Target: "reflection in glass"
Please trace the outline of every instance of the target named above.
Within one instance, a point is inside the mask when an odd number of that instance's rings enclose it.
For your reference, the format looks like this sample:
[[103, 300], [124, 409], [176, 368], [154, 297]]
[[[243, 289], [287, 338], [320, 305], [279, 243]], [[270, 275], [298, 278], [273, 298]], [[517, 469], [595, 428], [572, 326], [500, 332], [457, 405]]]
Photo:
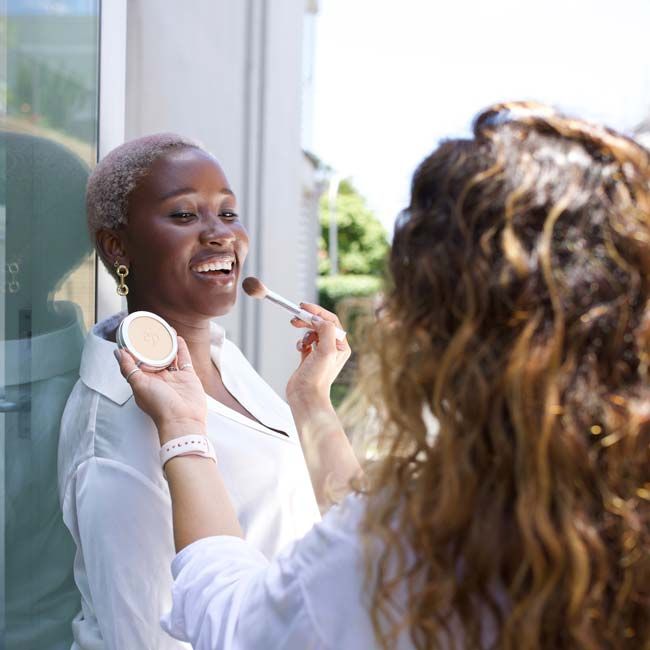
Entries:
[[62, 521], [58, 495], [56, 461], [60, 416], [76, 379], [85, 331], [94, 316], [94, 259], [86, 231], [84, 197], [86, 181], [96, 156], [97, 108], [98, 1], [83, 0], [8, 0], [5, 5], [0, 1], [0, 99], [4, 109], [0, 126], [0, 249], [2, 297], [0, 311], [0, 378], [0, 471], [3, 489], [3, 563], [4, 621], [0, 647], [8, 649], [69, 650], [72, 639], [70, 623], [81, 607], [73, 578], [74, 545]]

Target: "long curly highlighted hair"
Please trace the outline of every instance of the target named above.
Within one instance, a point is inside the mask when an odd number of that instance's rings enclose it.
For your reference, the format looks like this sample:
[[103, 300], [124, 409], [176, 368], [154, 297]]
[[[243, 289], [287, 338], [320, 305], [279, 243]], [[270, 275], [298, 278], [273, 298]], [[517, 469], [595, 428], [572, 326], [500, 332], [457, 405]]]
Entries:
[[[475, 119], [472, 139], [446, 140], [415, 170], [410, 204], [398, 220], [390, 260], [390, 286], [362, 373], [362, 387], [381, 418], [380, 459], [371, 478], [369, 507], [364, 526], [368, 540], [382, 538], [384, 550], [367, 563], [373, 585], [372, 618], [381, 646], [391, 648], [406, 629], [418, 649], [601, 650], [650, 648], [650, 160], [646, 149], [614, 131], [563, 115], [544, 105], [513, 103], [492, 106]], [[408, 608], [398, 606], [406, 592]]]

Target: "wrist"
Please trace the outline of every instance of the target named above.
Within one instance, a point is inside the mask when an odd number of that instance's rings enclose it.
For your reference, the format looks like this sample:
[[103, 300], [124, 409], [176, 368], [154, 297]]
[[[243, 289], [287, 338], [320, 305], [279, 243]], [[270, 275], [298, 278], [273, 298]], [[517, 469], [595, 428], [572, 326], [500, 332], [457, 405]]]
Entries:
[[216, 463], [217, 459], [215, 451], [209, 439], [206, 435], [198, 434], [192, 434], [181, 437], [172, 439], [166, 443], [162, 444], [159, 452], [161, 464], [164, 474], [166, 465], [172, 460], [178, 457], [192, 456], [196, 456], [210, 459]]
[[319, 415], [331, 415], [336, 416], [336, 412], [328, 395], [320, 393], [295, 392], [287, 395], [287, 399], [295, 419], [318, 416]]
[[302, 397], [295, 396], [289, 402], [294, 420], [299, 433], [302, 440], [313, 440], [324, 435], [328, 436], [331, 431], [340, 429], [340, 424], [337, 414], [328, 397], [321, 396]]
[[163, 445], [173, 439], [189, 435], [207, 435], [205, 421], [193, 419], [171, 419], [161, 421], [156, 423], [161, 445]]
[[324, 410], [328, 408], [332, 408], [329, 388], [324, 389], [311, 386], [297, 385], [299, 386], [288, 386], [286, 391], [287, 399], [292, 408], [296, 407], [305, 408], [312, 410]]

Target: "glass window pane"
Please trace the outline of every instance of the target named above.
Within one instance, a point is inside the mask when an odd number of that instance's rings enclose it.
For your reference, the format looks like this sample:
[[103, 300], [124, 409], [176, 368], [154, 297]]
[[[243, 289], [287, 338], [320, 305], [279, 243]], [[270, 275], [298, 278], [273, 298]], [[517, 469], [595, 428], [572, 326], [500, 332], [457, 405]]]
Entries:
[[0, 269], [0, 342], [0, 477], [3, 494], [0, 500], [1, 566], [2, 635], [0, 647], [8, 649], [68, 650], [71, 645], [71, 621], [81, 608], [72, 573], [74, 544], [62, 520], [57, 487], [57, 448], [59, 420], [67, 398], [76, 380], [84, 335], [94, 317], [95, 258], [89, 243], [85, 219], [84, 193], [88, 174], [97, 159], [99, 0], [0, 0]]

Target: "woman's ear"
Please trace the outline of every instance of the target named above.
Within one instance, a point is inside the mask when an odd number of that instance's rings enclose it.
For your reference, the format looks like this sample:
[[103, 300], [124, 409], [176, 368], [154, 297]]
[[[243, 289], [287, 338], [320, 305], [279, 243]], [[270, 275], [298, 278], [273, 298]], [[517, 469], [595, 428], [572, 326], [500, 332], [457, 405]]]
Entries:
[[120, 232], [113, 230], [102, 229], [96, 232], [96, 242], [98, 251], [101, 256], [108, 265], [113, 266], [116, 261], [120, 264], [124, 264], [129, 265], [129, 261], [127, 258], [124, 243]]

